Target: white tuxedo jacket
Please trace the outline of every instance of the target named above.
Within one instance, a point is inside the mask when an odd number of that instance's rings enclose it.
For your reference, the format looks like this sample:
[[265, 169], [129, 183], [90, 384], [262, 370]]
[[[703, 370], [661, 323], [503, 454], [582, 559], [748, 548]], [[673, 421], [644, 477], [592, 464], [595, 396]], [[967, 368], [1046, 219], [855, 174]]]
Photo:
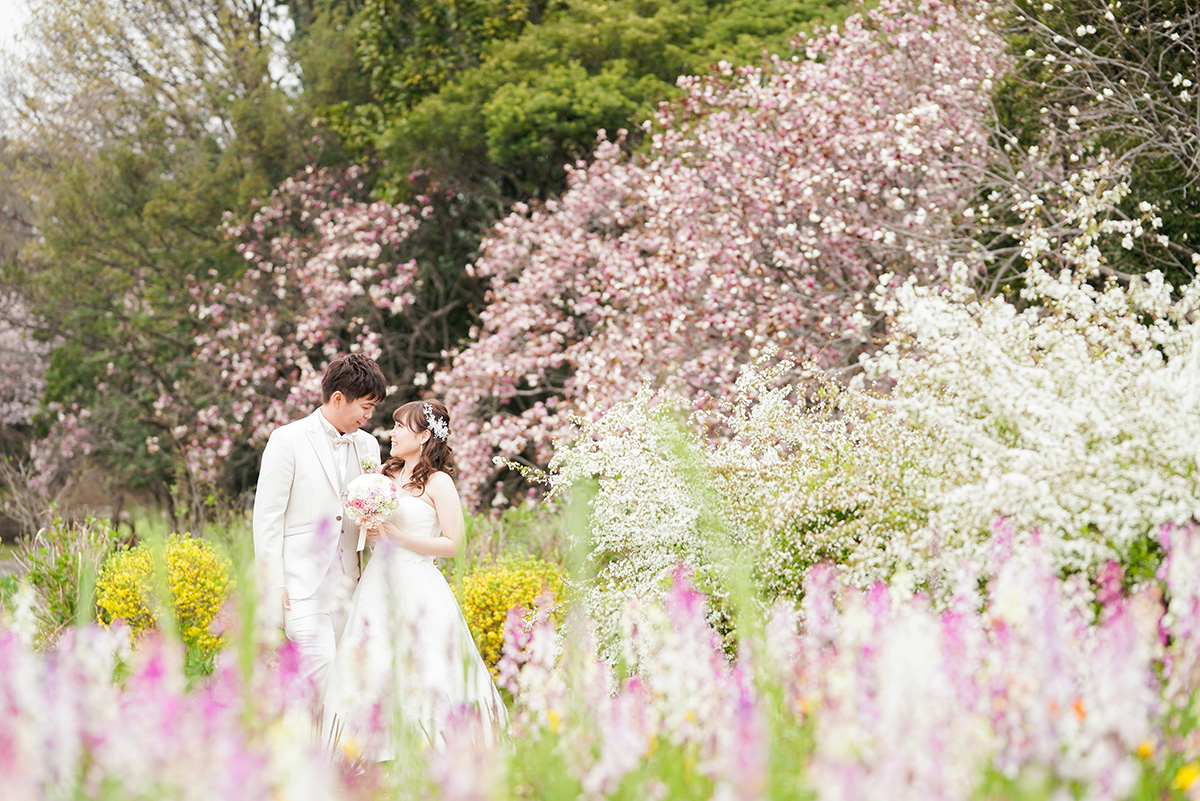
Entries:
[[345, 514], [342, 495], [345, 485], [362, 473], [361, 461], [380, 464], [380, 447], [376, 439], [361, 429], [353, 434], [355, 452], [350, 455], [344, 484], [341, 480], [319, 409], [307, 417], [273, 430], [263, 454], [253, 510], [253, 535], [258, 576], [263, 592], [285, 588], [290, 599], [305, 599], [315, 594], [328, 570], [340, 560], [345, 574], [358, 577], [361, 573], [358, 555], [358, 526]]

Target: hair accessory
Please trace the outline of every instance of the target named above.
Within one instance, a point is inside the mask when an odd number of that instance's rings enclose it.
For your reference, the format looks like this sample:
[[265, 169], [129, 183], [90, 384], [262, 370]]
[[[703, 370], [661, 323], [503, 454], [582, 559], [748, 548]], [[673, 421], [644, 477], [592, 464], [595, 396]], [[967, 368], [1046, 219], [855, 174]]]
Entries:
[[449, 429], [447, 422], [435, 416], [435, 412], [430, 404], [427, 402], [423, 404], [423, 410], [429, 429], [433, 435], [444, 441], [448, 441]]

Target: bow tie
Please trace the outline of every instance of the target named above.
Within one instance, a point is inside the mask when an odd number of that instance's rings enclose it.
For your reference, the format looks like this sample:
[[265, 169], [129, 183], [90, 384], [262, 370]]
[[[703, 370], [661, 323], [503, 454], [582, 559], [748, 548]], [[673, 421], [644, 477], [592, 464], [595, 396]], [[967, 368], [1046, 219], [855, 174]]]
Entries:
[[332, 447], [335, 449], [343, 445], [353, 445], [353, 438], [349, 435], [341, 435], [336, 437], [332, 441]]

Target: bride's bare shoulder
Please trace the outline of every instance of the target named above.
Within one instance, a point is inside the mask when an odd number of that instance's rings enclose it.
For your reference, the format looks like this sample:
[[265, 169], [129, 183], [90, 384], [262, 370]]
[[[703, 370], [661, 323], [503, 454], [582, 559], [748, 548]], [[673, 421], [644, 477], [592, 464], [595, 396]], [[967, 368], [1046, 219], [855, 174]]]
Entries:
[[447, 473], [443, 471], [436, 471], [431, 473], [426, 482], [427, 488], [454, 488], [454, 482], [452, 477]]

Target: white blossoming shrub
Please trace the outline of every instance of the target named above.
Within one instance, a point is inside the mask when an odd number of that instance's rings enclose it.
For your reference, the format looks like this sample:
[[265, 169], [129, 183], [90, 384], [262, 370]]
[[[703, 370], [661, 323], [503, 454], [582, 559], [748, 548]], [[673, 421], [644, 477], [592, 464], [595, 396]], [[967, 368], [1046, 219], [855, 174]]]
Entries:
[[726, 435], [710, 448], [709, 465], [728, 512], [728, 522], [741, 530], [741, 540], [755, 550], [755, 571], [761, 590], [770, 598], [799, 597], [799, 588], [808, 567], [827, 560], [843, 565], [848, 582], [865, 587], [911, 562], [906, 535], [925, 524], [930, 459], [941, 447], [940, 431], [906, 426], [870, 393], [847, 391], [813, 368], [796, 369], [787, 359], [773, 363], [770, 355], [743, 370], [734, 388], [734, 399], [721, 419]]
[[606, 648], [616, 647], [621, 610], [632, 600], [660, 597], [681, 562], [696, 570], [696, 581], [709, 594], [710, 622], [725, 633], [730, 628], [726, 601], [733, 567], [749, 553], [755, 588], [768, 598], [798, 598], [805, 573], [814, 564], [830, 560], [846, 566], [846, 579], [864, 587], [912, 562], [905, 535], [924, 526], [928, 462], [939, 447], [939, 434], [910, 426], [883, 410], [870, 395], [837, 387], [818, 372], [767, 356], [742, 370], [730, 405], [693, 417], [693, 433], [681, 429], [685, 400], [666, 392], [644, 391], [583, 428], [581, 437], [556, 455], [550, 480], [557, 492], [586, 479], [597, 479], [589, 532], [593, 572], [582, 597]]
[[695, 438], [683, 433], [679, 424], [679, 399], [643, 388], [632, 400], [617, 405], [595, 423], [587, 423], [576, 443], [556, 454], [549, 477], [553, 488], [560, 492], [586, 479], [599, 479], [584, 547], [590, 552], [591, 577], [582, 600], [589, 616], [597, 621], [601, 640], [607, 648], [615, 647], [620, 616], [627, 601], [644, 597], [660, 598], [680, 562], [691, 565], [707, 577], [717, 565], [714, 538], [703, 531], [704, 490], [696, 466], [687, 465], [688, 446]]
[[[897, 383], [889, 404], [910, 426], [946, 437], [927, 524], [913, 544], [928, 564], [923, 569], [935, 573], [966, 557], [983, 559], [981, 547], [995, 518], [1006, 516], [1021, 530], [1038, 532], [1060, 569], [1092, 571], [1109, 559], [1128, 560], [1152, 546], [1157, 526], [1200, 518], [1200, 319], [1200, 281], [1175, 290], [1156, 272], [1124, 282], [1098, 277], [1113, 271], [1102, 256], [1105, 239], [1152, 238], [1157, 219], [1118, 221], [1104, 219], [1127, 190], [1096, 175], [1084, 175], [1059, 188], [1071, 204], [1060, 212], [1077, 233], [1069, 242], [1050, 242], [1041, 221], [1044, 209], [1031, 213], [1024, 254], [1029, 263], [1019, 305], [999, 297], [979, 302], [970, 291], [960, 266], [946, 287], [919, 286], [911, 281], [890, 292], [881, 304], [894, 320], [893, 338], [883, 351], [866, 361], [871, 373], [891, 375]], [[1061, 255], [1054, 264], [1045, 259], [1052, 246]]]

